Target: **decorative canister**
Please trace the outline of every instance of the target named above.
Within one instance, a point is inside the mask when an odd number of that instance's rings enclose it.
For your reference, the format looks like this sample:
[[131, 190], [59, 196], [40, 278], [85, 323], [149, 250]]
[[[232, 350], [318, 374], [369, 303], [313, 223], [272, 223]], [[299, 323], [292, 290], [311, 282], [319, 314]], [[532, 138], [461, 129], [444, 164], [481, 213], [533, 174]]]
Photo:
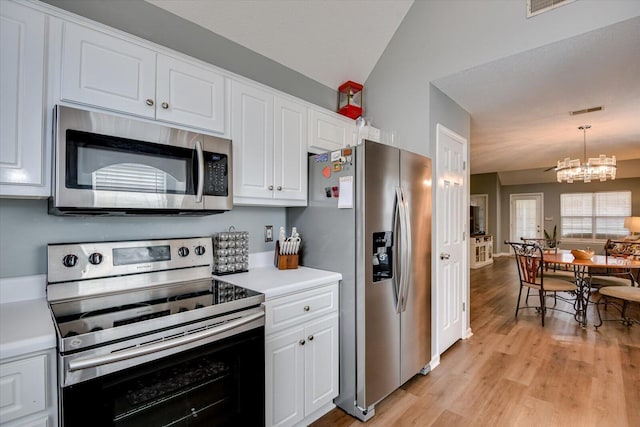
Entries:
[[214, 256], [214, 274], [221, 275], [248, 271], [249, 251], [249, 233], [245, 231], [236, 231], [234, 226], [230, 226], [228, 231], [213, 234]]

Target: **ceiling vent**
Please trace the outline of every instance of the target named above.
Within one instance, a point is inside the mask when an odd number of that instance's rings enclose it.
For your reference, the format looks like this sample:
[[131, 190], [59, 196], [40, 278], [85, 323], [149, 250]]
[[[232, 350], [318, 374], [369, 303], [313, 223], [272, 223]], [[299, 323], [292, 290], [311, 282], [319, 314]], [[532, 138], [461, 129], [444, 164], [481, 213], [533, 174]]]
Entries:
[[527, 16], [528, 18], [539, 14], [556, 8], [575, 1], [576, 0], [527, 0]]
[[597, 107], [592, 107], [580, 110], [572, 111], [569, 114], [573, 116], [582, 114], [594, 112], [603, 110], [604, 107], [602, 106], [595, 106]]

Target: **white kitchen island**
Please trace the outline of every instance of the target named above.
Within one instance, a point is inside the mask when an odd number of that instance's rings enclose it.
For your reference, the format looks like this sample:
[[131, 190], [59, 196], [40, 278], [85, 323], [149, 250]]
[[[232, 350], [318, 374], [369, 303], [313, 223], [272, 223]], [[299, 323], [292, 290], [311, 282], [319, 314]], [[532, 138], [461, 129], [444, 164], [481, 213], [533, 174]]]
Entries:
[[272, 266], [251, 269], [247, 272], [213, 277], [218, 280], [265, 293], [265, 346], [266, 426], [301, 426], [309, 424], [335, 407], [333, 400], [339, 393], [339, 284], [342, 274], [304, 267], [291, 270], [279, 270]]

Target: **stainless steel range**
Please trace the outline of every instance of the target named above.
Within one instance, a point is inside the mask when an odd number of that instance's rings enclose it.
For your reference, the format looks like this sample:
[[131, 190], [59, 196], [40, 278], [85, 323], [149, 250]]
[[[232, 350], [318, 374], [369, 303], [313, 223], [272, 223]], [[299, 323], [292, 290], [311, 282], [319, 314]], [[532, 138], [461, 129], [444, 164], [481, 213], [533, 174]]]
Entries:
[[264, 419], [264, 295], [223, 282], [212, 281], [213, 252], [211, 237], [159, 240], [48, 245], [48, 275], [47, 296], [55, 321], [58, 337], [61, 424], [65, 426], [94, 424], [120, 426], [155, 425], [263, 425]]

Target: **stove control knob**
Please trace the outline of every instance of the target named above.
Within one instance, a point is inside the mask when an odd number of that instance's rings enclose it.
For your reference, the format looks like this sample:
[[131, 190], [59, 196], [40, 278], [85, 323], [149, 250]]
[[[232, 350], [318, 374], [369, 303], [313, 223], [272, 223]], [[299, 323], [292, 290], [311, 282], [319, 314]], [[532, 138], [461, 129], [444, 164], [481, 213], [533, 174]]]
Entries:
[[196, 255], [200, 256], [205, 254], [206, 250], [204, 246], [197, 246], [196, 245], [195, 250]]
[[94, 265], [97, 265], [101, 263], [103, 259], [103, 255], [97, 252], [93, 252], [89, 257], [89, 262]]
[[178, 250], [178, 255], [181, 257], [185, 257], [189, 255], [189, 249], [186, 247], [180, 247]]
[[64, 266], [69, 268], [73, 267], [77, 264], [78, 258], [76, 255], [72, 254], [68, 254], [63, 257], [62, 262]]

